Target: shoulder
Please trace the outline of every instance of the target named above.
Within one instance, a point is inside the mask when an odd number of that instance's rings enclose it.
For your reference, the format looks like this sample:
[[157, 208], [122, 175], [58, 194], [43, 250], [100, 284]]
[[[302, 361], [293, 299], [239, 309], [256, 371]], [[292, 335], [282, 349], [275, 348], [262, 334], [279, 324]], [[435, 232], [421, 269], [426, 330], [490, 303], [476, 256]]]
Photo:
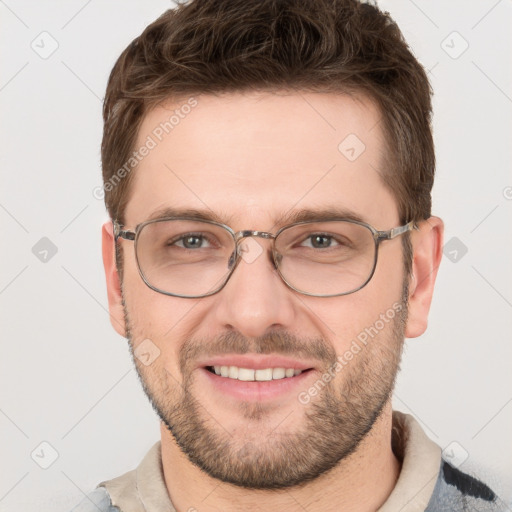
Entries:
[[110, 496], [104, 487], [98, 487], [87, 494], [83, 500], [69, 512], [120, 512], [119, 509], [111, 504]]
[[477, 510], [481, 512], [503, 512], [509, 509], [503, 501], [495, 494], [493, 490], [480, 480], [459, 470], [444, 460], [442, 460], [439, 476], [432, 496], [428, 506], [425, 512], [443, 512], [470, 511]]

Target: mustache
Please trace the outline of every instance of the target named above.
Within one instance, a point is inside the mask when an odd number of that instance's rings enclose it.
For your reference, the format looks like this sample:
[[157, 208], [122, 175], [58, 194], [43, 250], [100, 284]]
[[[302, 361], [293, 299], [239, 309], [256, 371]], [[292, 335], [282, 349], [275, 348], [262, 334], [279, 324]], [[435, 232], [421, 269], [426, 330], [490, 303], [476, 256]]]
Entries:
[[241, 355], [249, 353], [260, 354], [275, 354], [284, 355], [307, 359], [314, 359], [325, 362], [327, 366], [336, 362], [336, 353], [332, 345], [322, 338], [299, 338], [288, 332], [275, 330], [257, 338], [248, 338], [236, 331], [224, 333], [211, 339], [205, 339], [191, 338], [185, 341], [179, 352], [179, 360], [180, 368], [183, 374], [192, 363], [199, 358], [219, 356], [227, 353]]

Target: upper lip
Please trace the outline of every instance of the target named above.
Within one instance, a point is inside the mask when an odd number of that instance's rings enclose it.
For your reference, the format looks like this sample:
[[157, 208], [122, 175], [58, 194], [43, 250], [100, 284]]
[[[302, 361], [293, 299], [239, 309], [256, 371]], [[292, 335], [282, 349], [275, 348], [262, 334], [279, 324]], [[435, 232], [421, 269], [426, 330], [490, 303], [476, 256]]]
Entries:
[[289, 357], [275, 355], [245, 354], [243, 355], [221, 355], [210, 358], [199, 363], [198, 367], [219, 366], [235, 366], [241, 368], [257, 369], [278, 368], [306, 370], [315, 367], [311, 362], [299, 360]]

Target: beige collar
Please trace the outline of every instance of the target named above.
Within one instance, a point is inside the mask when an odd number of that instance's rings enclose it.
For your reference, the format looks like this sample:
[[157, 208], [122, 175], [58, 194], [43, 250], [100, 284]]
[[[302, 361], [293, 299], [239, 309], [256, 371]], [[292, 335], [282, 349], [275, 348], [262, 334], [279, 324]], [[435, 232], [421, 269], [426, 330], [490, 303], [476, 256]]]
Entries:
[[106, 488], [111, 498], [112, 505], [116, 506], [123, 512], [176, 512], [170, 500], [164, 478], [161, 457], [161, 441], [157, 441], [142, 460], [137, 468], [109, 481], [104, 481], [98, 485]]
[[[402, 468], [395, 487], [385, 503], [377, 512], [415, 512], [424, 511], [427, 506], [434, 489], [439, 472], [441, 460], [441, 449], [428, 438], [417, 421], [412, 416], [395, 411], [393, 417], [392, 445], [397, 458], [402, 461]], [[161, 457], [161, 442], [157, 441], [149, 451], [136, 469], [126, 473], [121, 476], [99, 484], [107, 489], [113, 505], [118, 507], [123, 512], [176, 512], [170, 500], [164, 480]]]
[[396, 411], [393, 411], [392, 445], [395, 455], [402, 463], [401, 471], [395, 487], [384, 504], [379, 508], [377, 512], [422, 512], [426, 509], [433, 492], [439, 473], [441, 462], [441, 448], [435, 443], [429, 439], [413, 416]]

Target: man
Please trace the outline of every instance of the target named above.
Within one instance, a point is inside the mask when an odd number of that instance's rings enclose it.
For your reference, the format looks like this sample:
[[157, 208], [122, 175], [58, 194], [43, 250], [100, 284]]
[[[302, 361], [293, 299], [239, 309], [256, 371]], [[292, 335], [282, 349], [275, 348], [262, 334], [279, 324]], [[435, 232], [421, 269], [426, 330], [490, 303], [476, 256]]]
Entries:
[[102, 155], [105, 198], [111, 221], [103, 225], [103, 252], [112, 325], [127, 338], [143, 388], [161, 420], [161, 437], [135, 470], [101, 483], [79, 510], [166, 511], [409, 511], [506, 510], [489, 486], [442, 461], [441, 452], [411, 416], [392, 411], [391, 398], [405, 336], [412, 338], [424, 333], [442, 248], [443, 222], [430, 214], [435, 161], [430, 124], [432, 95], [425, 72], [412, 55], [392, 19], [373, 6], [351, 0], [235, 1], [196, 0], [166, 12], [125, 49], [111, 73], [105, 98]]

